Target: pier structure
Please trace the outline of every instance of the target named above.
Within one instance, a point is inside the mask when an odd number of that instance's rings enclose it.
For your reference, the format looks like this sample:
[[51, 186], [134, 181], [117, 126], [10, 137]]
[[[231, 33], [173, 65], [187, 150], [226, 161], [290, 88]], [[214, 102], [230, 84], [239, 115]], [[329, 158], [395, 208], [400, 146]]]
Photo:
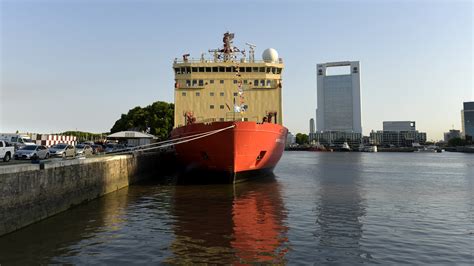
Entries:
[[170, 160], [171, 156], [166, 153], [153, 152], [147, 153], [127, 154], [78, 159], [52, 161], [47, 163], [2, 165], [0, 169], [0, 236], [9, 233], [66, 210], [74, 206], [102, 196], [128, 186], [141, 180], [153, 177], [158, 177], [171, 165]]

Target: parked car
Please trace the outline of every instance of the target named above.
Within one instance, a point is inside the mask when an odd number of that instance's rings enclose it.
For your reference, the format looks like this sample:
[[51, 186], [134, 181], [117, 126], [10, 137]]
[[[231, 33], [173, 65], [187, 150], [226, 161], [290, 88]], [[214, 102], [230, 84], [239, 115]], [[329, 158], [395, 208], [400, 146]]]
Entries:
[[3, 159], [4, 162], [8, 162], [13, 157], [14, 153], [14, 146], [8, 142], [4, 141], [0, 141], [0, 159]]
[[0, 133], [0, 140], [6, 141], [7, 142], [13, 145], [15, 149], [16, 150], [25, 146], [30, 145], [36, 145], [36, 143], [27, 136], [25, 135], [13, 133]]
[[14, 157], [16, 159], [45, 159], [49, 158], [50, 154], [48, 148], [42, 145], [29, 145], [21, 148], [15, 152]]
[[89, 156], [93, 154], [93, 148], [92, 150], [91, 146], [84, 144], [79, 144], [75, 146], [76, 150], [76, 155], [82, 155]]
[[68, 157], [75, 157], [75, 153], [76, 154], [74, 146], [66, 144], [56, 144], [49, 149], [51, 157], [52, 156], [65, 158]]
[[104, 147], [101, 145], [98, 144], [95, 144], [91, 145], [91, 146], [93, 150], [93, 154], [96, 154], [104, 152]]

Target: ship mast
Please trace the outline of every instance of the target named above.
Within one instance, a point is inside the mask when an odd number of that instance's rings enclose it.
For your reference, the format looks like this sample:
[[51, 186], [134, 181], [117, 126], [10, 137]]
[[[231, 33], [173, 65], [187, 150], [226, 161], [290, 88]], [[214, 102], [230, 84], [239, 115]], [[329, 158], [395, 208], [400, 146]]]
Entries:
[[238, 48], [233, 46], [234, 33], [232, 33], [226, 32], [225, 34], [224, 32], [223, 43], [223, 48], [219, 49], [213, 49], [209, 50], [209, 52], [214, 54], [214, 58], [216, 62], [218, 60], [216, 59], [220, 59], [224, 62], [227, 62], [234, 61], [237, 57], [236, 53], [241, 53], [245, 58], [245, 50], [242, 50], [242, 51]]

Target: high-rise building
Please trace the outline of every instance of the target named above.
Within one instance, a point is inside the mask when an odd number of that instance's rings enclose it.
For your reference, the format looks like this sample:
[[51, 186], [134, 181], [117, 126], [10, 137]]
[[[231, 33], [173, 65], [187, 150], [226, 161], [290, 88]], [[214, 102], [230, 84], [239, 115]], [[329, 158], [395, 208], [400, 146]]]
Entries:
[[[318, 132], [330, 131], [362, 133], [361, 121], [360, 78], [360, 70], [358, 61], [345, 61], [343, 62], [334, 62], [319, 64], [317, 66], [317, 95], [316, 126]], [[327, 69], [332, 67], [350, 67], [349, 73], [340, 75], [327, 75]]]
[[312, 117], [309, 122], [309, 141], [311, 142], [313, 140], [315, 131], [315, 125], [314, 120]]
[[461, 111], [462, 123], [462, 130], [464, 138], [472, 140], [474, 137], [474, 102], [464, 102], [463, 105], [464, 109]]

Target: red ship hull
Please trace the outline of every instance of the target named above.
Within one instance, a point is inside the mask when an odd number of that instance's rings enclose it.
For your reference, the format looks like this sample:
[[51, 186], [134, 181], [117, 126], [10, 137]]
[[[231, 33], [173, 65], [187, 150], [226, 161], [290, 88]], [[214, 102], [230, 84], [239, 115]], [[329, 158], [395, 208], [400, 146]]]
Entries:
[[[261, 172], [271, 172], [281, 158], [285, 145], [288, 129], [280, 125], [271, 123], [262, 123], [238, 121], [233, 121], [229, 122], [198, 123], [176, 128], [171, 132], [172, 139], [181, 138], [207, 132], [213, 135], [204, 136], [179, 144], [175, 145], [177, 156], [180, 162], [186, 166], [187, 172], [196, 171], [201, 171], [226, 174], [229, 179], [222, 177], [222, 181], [229, 181], [234, 182], [251, 177], [256, 173]], [[211, 133], [220, 129], [226, 129], [216, 133]]]

